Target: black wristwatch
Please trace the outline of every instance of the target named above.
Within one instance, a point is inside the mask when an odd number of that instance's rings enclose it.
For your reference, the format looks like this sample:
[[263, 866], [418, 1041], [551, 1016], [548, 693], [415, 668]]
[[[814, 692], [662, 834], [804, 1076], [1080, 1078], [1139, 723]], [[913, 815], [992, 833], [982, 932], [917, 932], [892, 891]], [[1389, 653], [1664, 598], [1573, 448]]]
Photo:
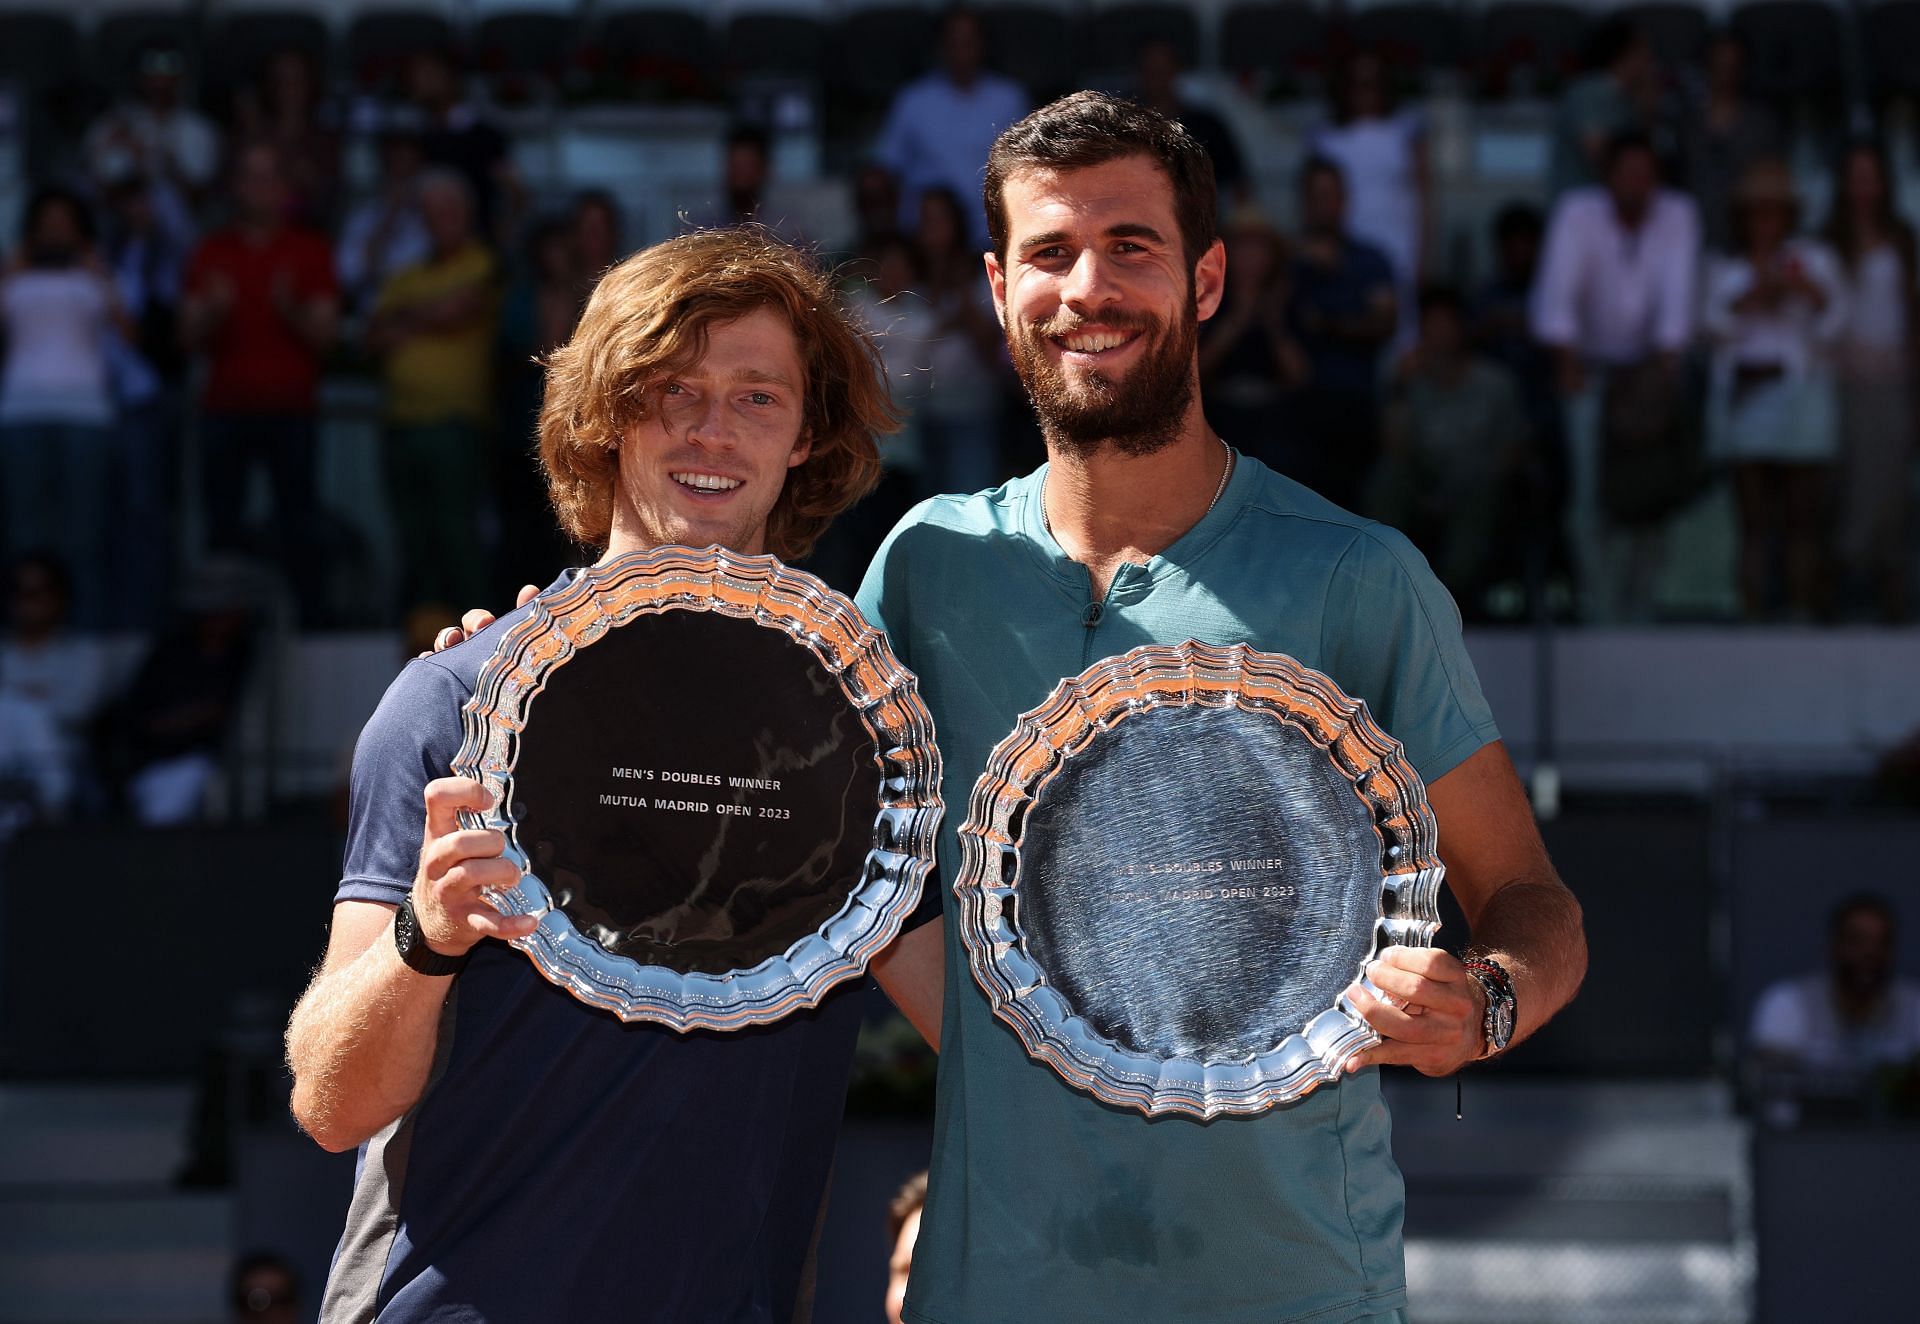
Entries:
[[402, 900], [395, 914], [393, 926], [395, 945], [402, 960], [410, 968], [422, 974], [432, 976], [448, 976], [458, 974], [468, 962], [470, 951], [452, 956], [432, 950], [420, 930], [410, 896]]
[[1477, 981], [1487, 997], [1483, 1023], [1483, 1046], [1481, 1057], [1492, 1056], [1508, 1047], [1515, 1027], [1517, 1005], [1512, 981], [1507, 971], [1496, 961], [1482, 956], [1463, 956], [1462, 961], [1469, 975]]

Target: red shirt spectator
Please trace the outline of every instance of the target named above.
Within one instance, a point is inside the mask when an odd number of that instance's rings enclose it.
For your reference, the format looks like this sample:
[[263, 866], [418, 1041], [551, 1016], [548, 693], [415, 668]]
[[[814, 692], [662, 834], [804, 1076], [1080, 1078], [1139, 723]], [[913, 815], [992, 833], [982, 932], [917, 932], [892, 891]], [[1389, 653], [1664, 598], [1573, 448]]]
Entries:
[[315, 407], [321, 355], [302, 334], [290, 312], [319, 300], [331, 302], [338, 296], [331, 249], [324, 235], [289, 225], [265, 234], [231, 227], [213, 233], [197, 248], [185, 281], [187, 296], [227, 302], [227, 313], [207, 339], [208, 372], [202, 407], [213, 412], [309, 412]]

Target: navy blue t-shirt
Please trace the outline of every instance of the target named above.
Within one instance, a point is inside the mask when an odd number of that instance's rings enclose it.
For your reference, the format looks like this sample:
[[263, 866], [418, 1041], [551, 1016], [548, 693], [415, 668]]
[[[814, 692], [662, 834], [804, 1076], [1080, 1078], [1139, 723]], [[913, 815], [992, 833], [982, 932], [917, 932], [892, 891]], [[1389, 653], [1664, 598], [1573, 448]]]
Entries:
[[[587, 1007], [540, 975], [526, 955], [486, 939], [452, 983], [429, 1084], [416, 1107], [362, 1147], [353, 1203], [327, 1288], [323, 1319], [380, 1322], [565, 1320], [686, 1322], [791, 1321], [808, 1315], [810, 1263], [844, 1099], [864, 980], [841, 986], [820, 1007], [753, 1030], [679, 1033]], [[349, 840], [336, 899], [398, 903], [411, 889], [423, 832], [425, 783], [447, 775], [462, 738], [461, 711], [498, 634], [491, 633], [404, 668], [360, 736], [353, 763]]]

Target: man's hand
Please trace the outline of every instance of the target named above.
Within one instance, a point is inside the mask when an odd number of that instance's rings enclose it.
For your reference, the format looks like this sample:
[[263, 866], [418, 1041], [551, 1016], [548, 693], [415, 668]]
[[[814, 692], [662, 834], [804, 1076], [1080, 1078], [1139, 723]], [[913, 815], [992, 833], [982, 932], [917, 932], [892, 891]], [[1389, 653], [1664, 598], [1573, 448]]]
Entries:
[[1480, 1057], [1484, 1046], [1484, 995], [1479, 984], [1456, 957], [1442, 949], [1392, 946], [1384, 949], [1366, 968], [1366, 976], [1386, 998], [1376, 998], [1356, 982], [1345, 991], [1364, 1019], [1382, 1035], [1384, 1042], [1351, 1058], [1346, 1067], [1351, 1072], [1372, 1064], [1408, 1065], [1429, 1076], [1447, 1076]]
[[412, 898], [420, 932], [432, 950], [451, 957], [468, 951], [483, 938], [491, 936], [506, 940], [530, 934], [539, 923], [534, 915], [502, 915], [484, 898], [484, 889], [508, 889], [518, 884], [519, 868], [504, 857], [505, 834], [493, 829], [468, 829], [460, 826], [459, 811], [483, 812], [492, 805], [492, 795], [481, 783], [469, 778], [448, 777], [432, 781], [425, 787], [426, 827]]
[[[418, 655], [423, 658], [450, 648], [481, 632], [493, 624], [497, 617], [485, 609], [475, 608], [463, 614], [460, 625], [446, 627], [436, 634], [431, 651]], [[522, 586], [517, 596], [516, 606], [523, 606], [540, 592], [536, 586], [530, 584]]]

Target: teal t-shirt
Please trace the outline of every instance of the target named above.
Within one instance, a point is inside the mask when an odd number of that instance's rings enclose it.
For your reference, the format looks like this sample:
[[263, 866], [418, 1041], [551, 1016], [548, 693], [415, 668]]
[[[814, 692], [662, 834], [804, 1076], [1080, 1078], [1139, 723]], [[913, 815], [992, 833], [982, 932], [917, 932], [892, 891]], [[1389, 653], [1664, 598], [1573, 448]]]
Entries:
[[[1404, 1305], [1403, 1194], [1375, 1069], [1253, 1118], [1155, 1119], [1094, 1101], [1027, 1054], [1013, 1031], [995, 1019], [968, 966], [950, 890], [947, 895], [945, 1004], [930, 1187], [909, 1285], [906, 1316], [923, 1324], [1109, 1324], [1120, 1319], [1332, 1324], [1393, 1312]], [[1366, 704], [1430, 783], [1498, 736], [1461, 639], [1458, 611], [1421, 558], [1398, 532], [1349, 514], [1244, 455], [1217, 506], [1163, 554], [1119, 570], [1104, 601], [1093, 604], [1086, 569], [1068, 558], [1043, 525], [1038, 500], [1045, 469], [974, 497], [939, 497], [914, 509], [881, 547], [858, 597], [920, 680], [945, 760], [942, 870], [951, 885], [969, 795], [993, 747], [1062, 679], [1138, 645], [1189, 640], [1281, 652], [1327, 674]]]

